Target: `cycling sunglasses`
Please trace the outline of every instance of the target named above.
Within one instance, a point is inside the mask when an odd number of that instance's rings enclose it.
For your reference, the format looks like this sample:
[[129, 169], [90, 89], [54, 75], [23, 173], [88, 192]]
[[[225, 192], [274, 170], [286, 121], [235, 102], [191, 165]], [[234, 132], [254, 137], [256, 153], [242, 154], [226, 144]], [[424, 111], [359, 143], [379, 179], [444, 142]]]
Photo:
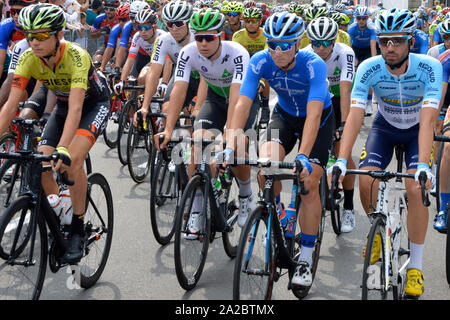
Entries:
[[114, 7], [104, 7], [104, 10], [107, 11], [114, 11], [117, 9]]
[[167, 27], [170, 28], [176, 28], [174, 27], [178, 28], [182, 27], [186, 24], [185, 21], [177, 21], [173, 22], [166, 22]]
[[380, 46], [385, 47], [389, 46], [389, 44], [390, 44], [395, 47], [397, 47], [404, 44], [409, 40], [411, 39], [411, 36], [409, 35], [405, 35], [401, 36], [386, 36], [378, 37], [378, 41]]
[[259, 23], [260, 21], [260, 19], [256, 18], [248, 18], [243, 20], [245, 21], [243, 22], [248, 23]]
[[321, 46], [325, 47], [325, 48], [330, 46], [331, 44], [332, 46], [333, 41], [327, 40], [323, 40], [321, 41], [311, 41], [312, 46], [316, 47], [320, 47]]
[[283, 52], [286, 51], [290, 50], [297, 42], [298, 41], [290, 42], [279, 42], [267, 41], [268, 46], [270, 50], [274, 51], [278, 50]]
[[450, 34], [444, 34], [442, 37], [443, 40], [445, 41], [449, 41], [450, 39]]
[[235, 17], [239, 16], [239, 13], [237, 12], [228, 12], [227, 14], [230, 18], [231, 16]]
[[35, 39], [41, 42], [47, 40], [52, 37], [51, 36], [56, 34], [58, 32], [56, 31], [50, 31], [46, 32], [30, 33], [27, 33], [27, 39], [30, 43], [33, 39]]
[[359, 20], [367, 20], [368, 17], [366, 16], [356, 16], [356, 19]]
[[138, 28], [139, 31], [148, 31], [153, 28], [153, 25], [149, 24], [150, 25], [139, 25]]
[[207, 34], [195, 35], [194, 38], [197, 42], [203, 42], [203, 40], [206, 40], [206, 42], [211, 42], [217, 39], [221, 36], [222, 32], [221, 32], [217, 34]]

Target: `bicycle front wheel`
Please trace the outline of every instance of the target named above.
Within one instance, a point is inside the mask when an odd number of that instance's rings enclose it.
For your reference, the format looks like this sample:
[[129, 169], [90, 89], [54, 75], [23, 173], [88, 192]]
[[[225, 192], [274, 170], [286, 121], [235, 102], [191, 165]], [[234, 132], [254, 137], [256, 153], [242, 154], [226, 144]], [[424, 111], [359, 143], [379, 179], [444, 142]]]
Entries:
[[106, 179], [99, 173], [94, 173], [88, 176], [87, 207], [85, 215], [85, 230], [87, 235], [87, 239], [85, 255], [79, 264], [80, 272], [80, 286], [84, 288], [88, 288], [92, 286], [97, 282], [105, 267], [109, 254], [112, 241], [114, 216], [112, 195], [110, 188]]
[[233, 279], [233, 300], [271, 300], [275, 270], [275, 261], [274, 257], [275, 247], [274, 238], [272, 232], [268, 235], [269, 230], [268, 225], [268, 217], [266, 208], [259, 204], [251, 214], [242, 230], [236, 257]]
[[229, 185], [227, 191], [227, 204], [225, 216], [229, 230], [229, 231], [222, 233], [222, 237], [225, 253], [231, 258], [235, 258], [239, 242], [241, 228], [237, 227], [237, 219], [239, 211], [239, 187], [229, 166], [227, 170], [229, 179]]
[[141, 129], [135, 126], [131, 122], [128, 137], [127, 146], [127, 150], [128, 168], [132, 179], [137, 183], [142, 183], [150, 172], [150, 167], [152, 162], [153, 150], [153, 144], [152, 140], [153, 136], [151, 129], [151, 125], [149, 125], [149, 131]]
[[[199, 280], [203, 270], [205, 263], [209, 246], [211, 230], [211, 222], [210, 218], [211, 214], [206, 214], [210, 209], [209, 202], [204, 192], [204, 186], [201, 175], [194, 175], [187, 185], [182, 197], [176, 216], [174, 253], [176, 274], [181, 287], [186, 290], [190, 290], [194, 288]], [[206, 205], [199, 202], [207, 201]], [[194, 202], [195, 198], [197, 202], [194, 206]], [[193, 230], [197, 231], [194, 234]]]
[[104, 139], [107, 146], [112, 149], [117, 147], [119, 134], [119, 118], [122, 107], [122, 100], [118, 96], [116, 96], [111, 99], [111, 114], [108, 119], [108, 123], [103, 132]]
[[[45, 277], [48, 252], [46, 225], [42, 218], [38, 217], [32, 217], [34, 208], [32, 204], [30, 196], [23, 196], [14, 201], [10, 206], [3, 214], [0, 220], [0, 241], [4, 260], [0, 262], [0, 300], [39, 300]], [[33, 223], [33, 219], [38, 219], [37, 223]]]
[[118, 139], [117, 147], [118, 149], [118, 153], [119, 159], [122, 165], [127, 165], [128, 161], [127, 156], [127, 147], [128, 135], [132, 119], [133, 114], [132, 102], [130, 99], [123, 107], [122, 111], [119, 116]]

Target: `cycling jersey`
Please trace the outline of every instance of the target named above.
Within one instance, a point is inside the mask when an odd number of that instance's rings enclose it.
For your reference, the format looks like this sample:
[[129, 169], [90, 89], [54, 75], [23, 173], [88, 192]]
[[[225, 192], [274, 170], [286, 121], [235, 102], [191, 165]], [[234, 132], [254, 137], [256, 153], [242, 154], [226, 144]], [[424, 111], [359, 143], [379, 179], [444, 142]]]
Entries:
[[[131, 47], [130, 45], [129, 53], [129, 57], [136, 59], [137, 55], [138, 52], [144, 55], [145, 56], [151, 56], [153, 51], [155, 41], [151, 42], [146, 41], [140, 36], [140, 32], [136, 32], [133, 37]], [[155, 34], [155, 39], [160, 36], [164, 34], [166, 34], [167, 33], [161, 30], [157, 29], [155, 30], [156, 36]]]
[[437, 45], [433, 47], [428, 50], [427, 55], [431, 56], [437, 59], [439, 59], [439, 57], [443, 52], [447, 50], [444, 43]]
[[393, 126], [400, 129], [407, 129], [419, 123], [421, 107], [431, 107], [438, 110], [442, 92], [442, 65], [435, 59], [425, 55], [409, 54], [408, 68], [405, 74], [398, 77], [391, 74], [387, 69], [384, 59], [380, 56], [373, 57], [366, 60], [359, 66], [351, 96], [351, 107], [365, 108], [370, 86], [372, 87], [378, 102], [378, 110], [386, 121]]
[[15, 69], [18, 61], [21, 55], [29, 48], [29, 44], [27, 40], [23, 39], [24, 40], [21, 40], [17, 43], [15, 45], [11, 51], [11, 58], [8, 70], [8, 74], [16, 72], [15, 71]]
[[246, 48], [250, 55], [250, 57], [257, 52], [263, 50], [267, 48], [267, 39], [263, 32], [262, 28], [259, 28], [256, 36], [251, 36], [245, 28], [238, 31], [233, 35], [232, 40], [239, 43]]
[[105, 27], [108, 26], [110, 30], [110, 31], [105, 34], [105, 43], [108, 43], [109, 37], [111, 30], [115, 25], [119, 23], [119, 21], [115, 16], [112, 21], [108, 19], [107, 18], [106, 13], [102, 13], [96, 17], [93, 23], [91, 28], [93, 32], [100, 30]]
[[421, 31], [423, 30], [416, 29], [414, 32], [414, 38], [415, 40], [413, 49], [411, 49], [411, 53], [423, 54], [427, 54], [429, 43], [429, 39], [425, 32]]
[[[163, 33], [156, 39], [153, 53], [152, 54], [152, 63], [156, 63], [159, 64], [164, 65], [166, 57], [167, 55], [171, 59], [173, 63], [177, 63], [177, 59], [182, 48], [179, 44], [173, 37], [170, 33]], [[194, 42], [194, 34], [190, 33], [189, 43]]]
[[367, 24], [365, 29], [364, 30], [360, 30], [358, 23], [354, 23], [348, 28], [347, 32], [349, 35], [351, 39], [351, 43], [352, 47], [361, 48], [366, 48], [370, 47], [370, 41], [372, 40], [376, 40], [376, 33], [375, 29], [372, 24]]
[[120, 36], [122, 31], [122, 27], [121, 27], [120, 23], [119, 23], [115, 25], [111, 30], [107, 44], [107, 47], [111, 47], [111, 48], [115, 49], [117, 44], [117, 40]]
[[132, 41], [134, 35], [137, 31], [137, 29], [135, 29], [133, 24], [132, 21], [129, 21], [124, 25], [120, 41], [120, 47], [122, 47], [129, 48], [131, 45], [131, 39]]
[[7, 50], [9, 45], [9, 41], [17, 42], [25, 38], [25, 34], [16, 28], [13, 18], [8, 18], [1, 21], [0, 26], [0, 49], [2, 49]]
[[448, 108], [444, 119], [443, 128], [442, 133], [444, 133], [450, 130], [450, 108]]
[[104, 79], [99, 77], [93, 66], [89, 53], [77, 44], [71, 42], [61, 41], [61, 56], [54, 69], [50, 69], [44, 61], [34, 55], [33, 50], [30, 48], [25, 51], [20, 58], [16, 66], [15, 74], [12, 83], [12, 88], [16, 88], [25, 90], [30, 79], [32, 77], [43, 82], [48, 88], [54, 92], [59, 100], [68, 101], [69, 95], [72, 88], [80, 88], [86, 90], [85, 100], [96, 101], [109, 101], [109, 90]]
[[[327, 66], [327, 78], [329, 82], [329, 88], [333, 96], [340, 97], [340, 83], [343, 81], [353, 82], [355, 69], [354, 65], [355, 57], [353, 50], [348, 46], [344, 44], [340, 43], [336, 43], [330, 56], [326, 62]], [[314, 51], [311, 45], [310, 45], [304, 49], [310, 52], [314, 52]]]
[[440, 34], [440, 32], [434, 32], [433, 41], [438, 43], [439, 44], [443, 43], [444, 42]]
[[[234, 33], [235, 33], [231, 28], [231, 26], [228, 21], [225, 25], [223, 32], [224, 32], [225, 36], [225, 40], [230, 40], [231, 42]], [[239, 24], [240, 24], [238, 31], [244, 28], [243, 21], [239, 20]]]
[[443, 76], [442, 81], [448, 84], [450, 81], [449, 76], [450, 78], [450, 50], [447, 50], [439, 56], [439, 60], [441, 63], [443, 67]]
[[240, 94], [248, 96], [252, 101], [255, 97], [259, 81], [263, 78], [267, 80], [271, 88], [276, 91], [278, 98], [278, 105], [285, 111], [291, 115], [297, 117], [305, 117], [307, 102], [315, 100], [320, 101], [324, 103], [323, 109], [331, 107], [331, 96], [327, 88], [327, 67], [324, 61], [315, 53], [303, 50], [298, 51], [296, 57], [296, 64], [292, 69], [285, 71], [278, 68], [275, 64], [270, 54], [268, 48], [255, 54], [250, 60], [246, 76], [244, 82], [241, 87]]
[[229, 98], [229, 91], [231, 84], [242, 84], [246, 73], [249, 60], [249, 53], [238, 43], [230, 41], [222, 41], [221, 44], [222, 45], [220, 55], [218, 58], [212, 61], [204, 57], [199, 53], [196, 42], [192, 42], [182, 48], [179, 55], [175, 72], [175, 82], [180, 81], [189, 82], [190, 75], [191, 71], [197, 70], [208, 85], [217, 95], [225, 98]]

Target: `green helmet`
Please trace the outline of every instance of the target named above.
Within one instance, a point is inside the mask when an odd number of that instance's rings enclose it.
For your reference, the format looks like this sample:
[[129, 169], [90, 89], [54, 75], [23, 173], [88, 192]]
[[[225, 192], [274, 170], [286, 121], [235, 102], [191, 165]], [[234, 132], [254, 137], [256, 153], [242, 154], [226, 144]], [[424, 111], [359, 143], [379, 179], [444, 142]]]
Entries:
[[240, 14], [241, 13], [244, 11], [244, 5], [242, 3], [235, 1], [228, 3], [227, 8], [228, 9], [227, 12], [236, 12]]
[[327, 8], [323, 7], [308, 7], [305, 11], [304, 16], [305, 14], [305, 20], [310, 21], [311, 21], [316, 18], [322, 17], [326, 17], [327, 16], [329, 12]]
[[225, 5], [224, 5], [221, 7], [220, 12], [226, 15], [228, 11], [228, 4], [227, 4]]
[[330, 18], [336, 22], [336, 23], [340, 24], [341, 20], [341, 14], [338, 12], [333, 12], [329, 14], [329, 18]]
[[63, 10], [58, 6], [52, 4], [40, 3], [27, 6], [21, 10], [19, 16], [18, 21], [24, 31], [36, 30], [41, 29], [50, 29], [54, 31], [58, 31], [63, 29], [66, 24], [66, 19]]
[[256, 7], [248, 7], [250, 8], [245, 8], [242, 15], [244, 19], [251, 18], [255, 18], [259, 19], [262, 17], [262, 13], [260, 9]]
[[222, 3], [223, 6], [228, 5], [229, 2], [226, 0], [224, 0]]
[[201, 31], [208, 31], [217, 30], [217, 32], [221, 32], [224, 26], [225, 22], [225, 16], [217, 10], [209, 8], [204, 8], [192, 14], [190, 21], [190, 27], [194, 33]]
[[345, 13], [341, 13], [341, 16], [340, 25], [346, 25], [350, 23], [350, 19]]

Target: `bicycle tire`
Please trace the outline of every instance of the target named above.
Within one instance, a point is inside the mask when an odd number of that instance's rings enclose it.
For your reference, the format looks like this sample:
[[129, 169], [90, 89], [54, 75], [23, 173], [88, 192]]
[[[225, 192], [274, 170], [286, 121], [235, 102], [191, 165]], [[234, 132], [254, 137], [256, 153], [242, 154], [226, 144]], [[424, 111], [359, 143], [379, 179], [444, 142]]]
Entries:
[[85, 166], [86, 174], [89, 175], [92, 173], [92, 164], [91, 160], [90, 155], [88, 152], [85, 159]]
[[[0, 168], [0, 208], [5, 208], [9, 206], [12, 202], [18, 198], [20, 189], [21, 176], [22, 170], [22, 166], [20, 162], [16, 162], [10, 159], [7, 159]], [[9, 176], [8, 170], [15, 164], [15, 167]], [[14, 188], [9, 199], [8, 200], [8, 195], [12, 187]], [[16, 171], [17, 175], [14, 180], [14, 171]]]
[[437, 156], [436, 166], [435, 189], [436, 207], [438, 210], [439, 212], [440, 204], [440, 170], [442, 157], [445, 143], [443, 142], [441, 142], [439, 148]]
[[[155, 167], [151, 185], [150, 204], [150, 217], [153, 234], [157, 242], [162, 245], [168, 244], [172, 238], [175, 231], [176, 210], [178, 199], [181, 194], [176, 195], [171, 194], [173, 191], [173, 186], [175, 175], [174, 173], [169, 172], [168, 165], [160, 153], [158, 153], [157, 160]], [[164, 197], [163, 195], [167, 195], [169, 197]], [[181, 193], [181, 189], [178, 190]], [[167, 202], [170, 202], [167, 206]]]
[[[90, 288], [98, 281], [106, 265], [112, 242], [114, 219], [114, 212], [112, 194], [108, 183], [105, 177], [99, 173], [94, 173], [88, 176], [87, 207], [84, 220], [85, 222], [85, 230], [88, 237], [85, 254], [79, 264], [80, 276], [80, 286], [83, 288]], [[96, 189], [100, 191], [98, 195], [95, 193]], [[95, 200], [102, 200], [102, 204]], [[94, 260], [94, 263], [89, 263]], [[94, 258], [101, 257], [98, 259]]]
[[[181, 287], [186, 290], [190, 290], [194, 288], [200, 279], [205, 264], [210, 241], [211, 231], [211, 221], [210, 216], [205, 211], [210, 210], [209, 202], [204, 191], [205, 186], [200, 175], [194, 175], [188, 183], [183, 193], [181, 200], [180, 205], [176, 214], [175, 239], [174, 249], [175, 267], [177, 278]], [[197, 239], [193, 240], [189, 240], [184, 237], [187, 233], [188, 223], [190, 216], [193, 202], [197, 189], [202, 190], [203, 198], [207, 202], [203, 204], [201, 221]], [[184, 264], [193, 258], [193, 263], [189, 266]], [[194, 250], [189, 250], [191, 246]]]
[[[0, 239], [2, 250], [8, 255], [7, 259], [11, 258], [18, 262], [24, 262], [28, 260], [31, 247], [33, 247], [33, 260], [34, 264], [26, 266], [18, 263], [12, 265], [5, 260], [0, 262], [0, 282], [2, 285], [0, 288], [0, 300], [16, 299], [21, 300], [27, 299], [38, 300], [41, 293], [45, 277], [48, 255], [47, 230], [44, 221], [41, 216], [37, 216], [36, 230], [33, 246], [30, 244], [33, 242], [32, 233], [32, 219], [31, 215], [37, 214], [37, 211], [33, 212], [34, 207], [30, 196], [22, 196], [16, 200], [5, 210], [0, 219]], [[17, 232], [22, 239], [19, 239], [21, 242], [14, 252], [6, 250], [8, 244], [12, 245]], [[23, 225], [26, 224], [25, 234], [21, 237]], [[10, 281], [12, 282], [10, 286], [5, 285]]]
[[[276, 267], [275, 266], [275, 246], [273, 233], [270, 229], [271, 235], [267, 241], [268, 221], [267, 209], [262, 205], [258, 205], [250, 215], [246, 223], [241, 232], [236, 258], [233, 277], [233, 300], [270, 300], [272, 295], [273, 285]], [[267, 256], [266, 251], [267, 242], [269, 242], [269, 248]]]
[[108, 118], [108, 122], [103, 132], [103, 136], [106, 144], [111, 150], [117, 147], [119, 134], [119, 123], [118, 118], [120, 117], [120, 113], [122, 108], [122, 102], [119, 97], [115, 97], [111, 104], [111, 113]]
[[[368, 235], [364, 256], [362, 284], [362, 300], [370, 300], [374, 299], [379, 300], [386, 300], [388, 297], [388, 293], [382, 288], [385, 280], [385, 276], [384, 272], [385, 268], [384, 234], [385, 223], [382, 216], [378, 215], [373, 221]], [[371, 263], [372, 254], [376, 235], [379, 235], [381, 239], [380, 254], [380, 259], [373, 263]], [[379, 292], [372, 296], [372, 291]]]
[[228, 257], [232, 259], [236, 257], [238, 247], [239, 243], [240, 233], [239, 234], [240, 228], [236, 225], [237, 221], [237, 217], [239, 212], [239, 200], [238, 196], [239, 192], [239, 187], [236, 181], [232, 172], [228, 167], [227, 171], [229, 179], [231, 183], [229, 187], [226, 191], [227, 192], [226, 199], [226, 215], [225, 219], [230, 230], [222, 233], [222, 240], [225, 251]]
[[119, 123], [118, 142], [117, 149], [119, 160], [122, 165], [127, 165], [128, 161], [127, 156], [127, 147], [128, 135], [130, 124], [130, 109], [132, 104], [132, 100], [128, 100], [123, 107], [122, 111], [119, 117]]
[[149, 131], [140, 129], [135, 126], [131, 123], [128, 135], [127, 144], [127, 157], [128, 161], [127, 164], [130, 175], [134, 182], [138, 183], [142, 183], [149, 174], [151, 170], [153, 152], [153, 136], [151, 126], [148, 125]]

